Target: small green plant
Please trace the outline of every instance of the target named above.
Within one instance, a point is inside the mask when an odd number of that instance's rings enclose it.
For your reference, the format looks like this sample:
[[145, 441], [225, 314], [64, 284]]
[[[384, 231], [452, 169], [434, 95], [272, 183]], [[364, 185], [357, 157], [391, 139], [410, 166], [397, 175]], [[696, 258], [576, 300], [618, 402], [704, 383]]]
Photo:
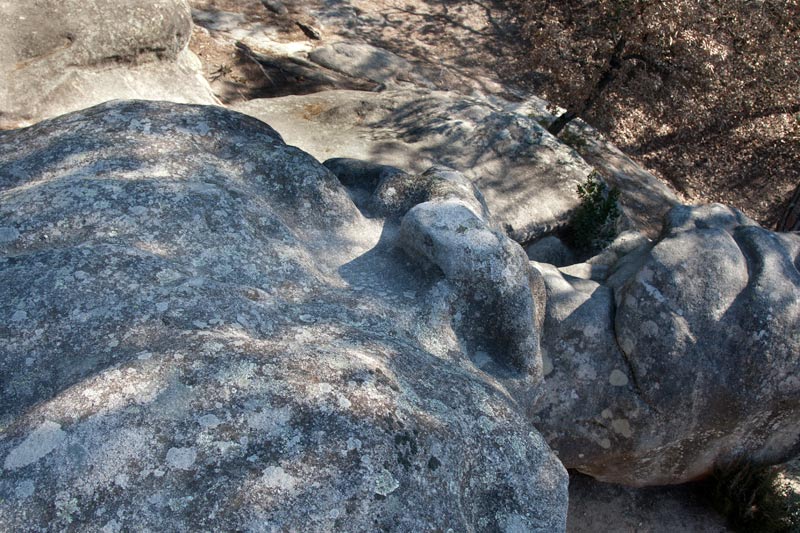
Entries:
[[618, 205], [619, 191], [616, 187], [610, 188], [603, 182], [599, 174], [595, 171], [590, 174], [585, 182], [577, 186], [577, 192], [580, 198], [580, 204], [571, 217], [567, 234], [568, 241], [578, 250], [588, 253], [596, 253], [608, 245], [617, 236], [616, 223], [621, 213]]

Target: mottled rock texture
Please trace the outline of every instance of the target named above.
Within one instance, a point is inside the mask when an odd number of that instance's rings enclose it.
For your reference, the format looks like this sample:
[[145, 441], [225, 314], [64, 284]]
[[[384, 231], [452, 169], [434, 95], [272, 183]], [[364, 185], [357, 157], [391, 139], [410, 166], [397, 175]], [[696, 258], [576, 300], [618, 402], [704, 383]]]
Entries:
[[404, 89], [372, 93], [352, 91], [331, 91], [310, 95], [255, 100], [235, 105], [235, 109], [263, 120], [275, 127], [286, 139], [321, 160], [344, 157], [398, 167], [413, 173], [420, 173], [433, 165], [445, 165], [462, 173], [481, 190], [489, 208], [506, 233], [519, 242], [525, 242], [541, 236], [567, 223], [571, 212], [578, 204], [576, 185], [583, 183], [592, 170], [577, 153], [546, 132], [535, 120], [523, 114], [507, 110], [503, 103], [485, 98], [470, 98], [450, 92]]
[[567, 474], [499, 377], [480, 369], [453, 324], [452, 286], [443, 273], [421, 269], [398, 245], [398, 221], [363, 216], [335, 175], [301, 150], [286, 145], [271, 128], [252, 118], [213, 107], [135, 101], [109, 103], [0, 135], [0, 503], [0, 529], [11, 531], [129, 531], [329, 531], [563, 531], [567, 507]]
[[409, 82], [420, 86], [433, 85], [416, 72], [414, 65], [393, 53], [364, 43], [342, 41], [324, 45], [313, 50], [308, 56], [311, 60], [325, 67], [353, 77], [391, 85], [400, 82]]
[[494, 371], [508, 377], [520, 373], [526, 386], [533, 387], [541, 378], [542, 369], [539, 336], [543, 320], [545, 291], [541, 275], [531, 267], [521, 247], [506, 236], [493, 220], [482, 194], [464, 175], [446, 167], [434, 166], [420, 174], [412, 176], [393, 167], [338, 157], [323, 163], [357, 192], [358, 203], [372, 213], [392, 217], [402, 216], [399, 239], [400, 246], [425, 269], [433, 269], [444, 276], [451, 296], [449, 305], [454, 311], [453, 324], [468, 350], [485, 371], [490, 362]]
[[[571, 277], [548, 265], [540, 265], [547, 289], [547, 308], [542, 346], [545, 357], [545, 391], [537, 407], [536, 422], [567, 467], [576, 468], [603, 480], [636, 485], [678, 483], [707, 475], [715, 465], [743, 455], [757, 462], [776, 463], [796, 455], [800, 444], [800, 296], [800, 235], [768, 232], [737, 211], [717, 204], [703, 207], [678, 207], [669, 212], [661, 238], [654, 244], [641, 243], [615, 263], [606, 283]], [[638, 240], [633, 236], [617, 246], [618, 251], [634, 246]]]
[[200, 73], [200, 61], [186, 49], [191, 31], [191, 17], [188, 5], [182, 0], [45, 0], [36, 2], [0, 1], [0, 113], [0, 128], [16, 127], [117, 98], [138, 98], [195, 103], [216, 103], [216, 99]]

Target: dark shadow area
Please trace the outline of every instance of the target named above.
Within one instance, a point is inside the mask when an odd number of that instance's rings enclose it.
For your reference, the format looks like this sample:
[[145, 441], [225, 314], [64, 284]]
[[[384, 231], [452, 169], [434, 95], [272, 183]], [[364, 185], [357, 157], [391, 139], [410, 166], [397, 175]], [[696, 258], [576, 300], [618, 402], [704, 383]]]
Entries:
[[619, 485], [604, 483], [574, 471], [570, 471], [570, 493], [567, 531], [571, 533], [595, 533], [599, 523], [610, 531], [647, 531], [651, 533], [672, 533], [678, 531], [702, 531], [706, 533], [725, 533], [732, 531], [726, 526], [725, 518], [710, 508], [707, 499], [707, 487], [701, 483], [694, 483], [665, 487], [640, 488], [636, 489]]

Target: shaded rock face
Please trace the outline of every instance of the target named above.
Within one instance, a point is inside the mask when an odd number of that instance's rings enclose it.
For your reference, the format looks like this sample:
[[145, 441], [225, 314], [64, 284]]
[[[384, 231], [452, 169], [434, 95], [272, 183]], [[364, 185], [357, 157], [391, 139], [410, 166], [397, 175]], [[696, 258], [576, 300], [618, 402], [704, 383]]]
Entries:
[[335, 176], [306, 153], [284, 144], [279, 135], [260, 121], [218, 108], [147, 102], [114, 102], [0, 135], [0, 332], [0, 530], [236, 530], [557, 531], [565, 529], [567, 476], [565, 470], [524, 416], [503, 382], [474, 364], [452, 324], [452, 288], [441, 273], [423, 271], [398, 245], [399, 222], [363, 216]]
[[187, 4], [181, 0], [111, 1], [48, 0], [43, 2], [8, 2], [0, 12], [0, 74], [4, 81], [4, 90], [0, 92], [0, 128], [16, 127], [116, 98], [138, 98], [170, 100], [191, 103], [216, 103], [216, 99], [200, 73], [200, 61], [186, 49], [191, 31], [191, 16]]
[[540, 265], [547, 288], [547, 308], [542, 345], [545, 356], [545, 391], [537, 408], [536, 422], [566, 465], [604, 480], [636, 485], [678, 483], [707, 475], [714, 465], [744, 455], [758, 462], [775, 463], [790, 457], [800, 448], [800, 381], [796, 376], [800, 355], [800, 237], [789, 234], [778, 234], [762, 229], [737, 211], [720, 205], [700, 207], [678, 207], [669, 212], [661, 239], [655, 244], [638, 248], [615, 263], [605, 284], [566, 276], [548, 265]]
[[492, 224], [491, 216], [482, 193], [461, 173], [442, 166], [434, 166], [419, 174], [411, 175], [395, 167], [347, 158], [334, 158], [323, 162], [351, 192], [355, 191], [359, 207], [372, 216], [400, 218], [418, 204], [434, 200], [457, 200], [487, 224]]
[[536, 241], [526, 246], [525, 249], [527, 255], [530, 260], [542, 263], [546, 263], [561, 267], [573, 264], [576, 260], [574, 252], [567, 246], [556, 236], [550, 235]]
[[543, 302], [543, 284], [537, 271], [532, 270], [522, 249], [499, 231], [492, 228], [465, 203], [455, 200], [424, 202], [411, 209], [403, 219], [400, 238], [402, 246], [411, 256], [420, 258], [430, 265], [440, 269], [459, 295], [456, 327], [468, 344], [472, 345], [470, 351], [520, 372], [530, 374], [538, 380], [541, 376], [541, 359], [538, 334], [541, 325], [542, 311], [536, 307], [536, 301]]
[[345, 157], [398, 167], [419, 174], [432, 165], [445, 165], [464, 174], [483, 194], [489, 209], [508, 235], [518, 242], [526, 242], [542, 236], [567, 223], [570, 213], [578, 204], [576, 185], [583, 183], [592, 170], [575, 151], [559, 142], [530, 117], [506, 109], [502, 104], [479, 98], [469, 98], [449, 92], [414, 90], [391, 90], [378, 93], [347, 91], [329, 91], [312, 95], [254, 100], [234, 106], [236, 110], [264, 120], [280, 131], [290, 144], [295, 144], [321, 160], [337, 157]]

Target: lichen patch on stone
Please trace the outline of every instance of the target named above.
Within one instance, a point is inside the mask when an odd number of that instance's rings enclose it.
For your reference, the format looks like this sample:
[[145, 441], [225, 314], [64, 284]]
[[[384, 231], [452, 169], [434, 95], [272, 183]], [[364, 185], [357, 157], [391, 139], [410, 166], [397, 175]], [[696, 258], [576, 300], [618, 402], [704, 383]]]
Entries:
[[194, 447], [182, 448], [173, 447], [169, 449], [166, 455], [166, 462], [169, 467], [181, 470], [188, 470], [193, 468], [198, 453]]
[[11, 450], [4, 460], [4, 468], [8, 470], [13, 470], [21, 468], [36, 462], [50, 453], [60, 445], [66, 437], [66, 433], [61, 428], [60, 424], [47, 420], [38, 427], [21, 443], [15, 448]]

